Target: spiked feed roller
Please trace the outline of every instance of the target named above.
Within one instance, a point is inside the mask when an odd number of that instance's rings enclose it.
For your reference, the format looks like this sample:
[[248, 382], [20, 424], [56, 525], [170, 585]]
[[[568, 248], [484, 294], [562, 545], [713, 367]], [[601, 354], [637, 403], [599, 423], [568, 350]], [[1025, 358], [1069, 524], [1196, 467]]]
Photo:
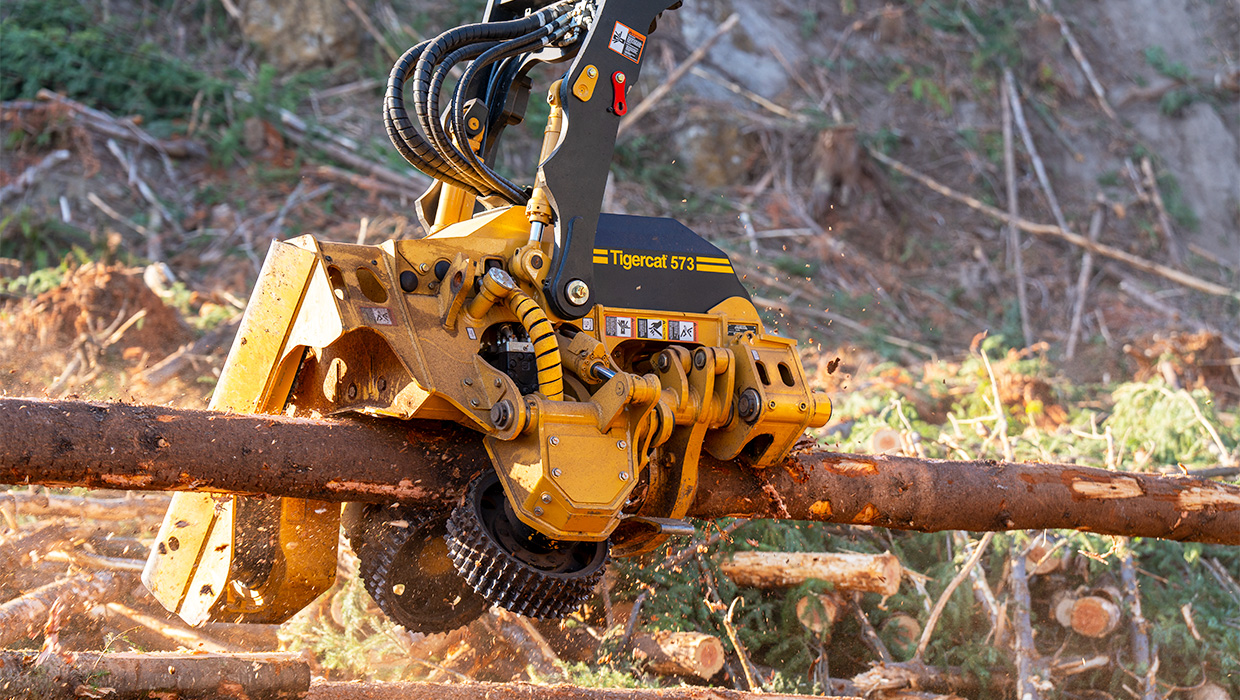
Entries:
[[[382, 111], [388, 134], [402, 157], [436, 180], [415, 205], [426, 236], [374, 246], [328, 242], [309, 235], [272, 244], [211, 403], [214, 410], [316, 417], [361, 414], [393, 420], [451, 420], [477, 431], [492, 461], [453, 511], [416, 510], [393, 504], [335, 504], [305, 500], [176, 493], [142, 577], [159, 601], [188, 621], [281, 622], [308, 604], [334, 582], [340, 526], [360, 559], [360, 576], [382, 610], [408, 629], [436, 633], [466, 624], [494, 604], [530, 617], [562, 618], [588, 598], [611, 558], [646, 553], [693, 528], [683, 520], [695, 492], [701, 451], [723, 460], [742, 459], [757, 470], [779, 463], [805, 429], [826, 424], [831, 403], [808, 389], [795, 342], [768, 332], [725, 253], [675, 220], [600, 213], [603, 191], [628, 88], [638, 79], [647, 38], [660, 14], [679, 5], [665, 0], [491, 0], [483, 22], [451, 29], [406, 51], [391, 72]], [[546, 93], [550, 111], [532, 186], [512, 182], [489, 167], [504, 129], [523, 120], [532, 85], [529, 73], [539, 63], [563, 68]], [[465, 69], [449, 95], [443, 89], [452, 68]]]

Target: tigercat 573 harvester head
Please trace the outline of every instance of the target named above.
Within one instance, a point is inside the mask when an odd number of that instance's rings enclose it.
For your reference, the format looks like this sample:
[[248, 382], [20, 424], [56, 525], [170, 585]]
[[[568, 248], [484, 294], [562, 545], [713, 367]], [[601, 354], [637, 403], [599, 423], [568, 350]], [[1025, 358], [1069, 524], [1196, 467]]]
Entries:
[[[758, 469], [780, 462], [805, 429], [826, 424], [831, 403], [807, 388], [795, 341], [768, 333], [726, 254], [675, 220], [599, 213], [627, 89], [638, 79], [647, 38], [661, 13], [680, 5], [666, 0], [491, 0], [483, 22], [451, 29], [408, 50], [392, 69], [383, 105], [383, 119], [396, 150], [435, 182], [416, 203], [426, 237], [371, 246], [320, 241], [308, 235], [272, 244], [210, 405], [215, 410], [307, 416], [361, 415], [454, 421], [480, 432], [492, 462], [451, 512], [368, 504], [179, 493], [173, 499], [142, 577], [157, 599], [187, 621], [282, 622], [333, 584], [341, 525], [360, 559], [360, 576], [382, 610], [409, 630], [435, 632], [465, 625], [494, 603], [531, 618], [563, 617], [588, 598], [611, 556], [638, 555], [692, 529], [683, 519], [694, 496], [701, 451], [721, 460], [743, 459]], [[530, 70], [539, 63], [567, 66], [546, 92], [550, 110], [533, 186], [517, 185], [489, 167], [504, 128], [522, 122], [531, 88]], [[449, 95], [442, 88], [455, 65], [465, 69]], [[412, 85], [413, 114], [406, 111], [406, 90]]]

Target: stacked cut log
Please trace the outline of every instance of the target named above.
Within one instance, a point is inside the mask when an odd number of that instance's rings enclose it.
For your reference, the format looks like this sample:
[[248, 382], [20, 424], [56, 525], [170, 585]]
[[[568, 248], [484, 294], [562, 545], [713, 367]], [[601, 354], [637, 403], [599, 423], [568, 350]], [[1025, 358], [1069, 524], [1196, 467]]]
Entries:
[[1101, 588], [1090, 592], [1080, 589], [1074, 592], [1060, 591], [1052, 599], [1051, 607], [1055, 617], [1060, 625], [1086, 637], [1099, 638], [1108, 636], [1117, 628], [1121, 619], [1121, 611], [1118, 603], [1121, 599], [1119, 592], [1113, 589]]
[[717, 674], [724, 666], [724, 649], [720, 638], [697, 632], [671, 632], [658, 631], [634, 636], [634, 658], [645, 662], [647, 669], [659, 674], [668, 675], [690, 676], [706, 680]]

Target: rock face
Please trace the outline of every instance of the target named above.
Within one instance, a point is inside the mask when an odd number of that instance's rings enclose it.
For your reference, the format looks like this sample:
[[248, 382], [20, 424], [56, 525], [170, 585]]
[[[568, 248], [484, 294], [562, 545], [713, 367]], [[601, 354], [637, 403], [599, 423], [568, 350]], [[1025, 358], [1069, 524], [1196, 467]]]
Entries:
[[357, 20], [341, 0], [249, 0], [241, 5], [241, 28], [246, 39], [263, 51], [268, 61], [283, 70], [299, 69], [328, 65], [357, 56], [361, 35]]

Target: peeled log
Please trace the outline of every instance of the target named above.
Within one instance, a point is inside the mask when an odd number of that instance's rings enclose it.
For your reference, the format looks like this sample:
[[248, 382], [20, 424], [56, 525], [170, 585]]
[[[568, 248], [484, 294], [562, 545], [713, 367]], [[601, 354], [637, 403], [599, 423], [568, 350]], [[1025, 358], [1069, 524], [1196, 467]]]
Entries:
[[63, 600], [68, 611], [79, 611], [90, 606], [119, 596], [124, 592], [121, 585], [123, 577], [107, 571], [99, 571], [89, 574], [79, 574], [35, 589], [0, 606], [0, 647], [32, 637], [46, 622], [53, 604], [58, 598]]
[[722, 643], [717, 637], [697, 632], [675, 632], [658, 631], [635, 635], [633, 643], [634, 649], [633, 654], [636, 659], [645, 661], [649, 670], [661, 674], [697, 677], [704, 680], [712, 677], [722, 669], [724, 662], [724, 649]]
[[[248, 697], [253, 700], [304, 697], [310, 686], [310, 668], [299, 654], [130, 653], [64, 652], [52, 655], [43, 666], [34, 667], [36, 652], [0, 650], [0, 687], [5, 688], [6, 697], [54, 700], [104, 696], [110, 700], [134, 700], [165, 695], [186, 699], [195, 698]], [[96, 692], [93, 696], [80, 691]]]
[[890, 596], [898, 592], [903, 569], [897, 557], [889, 553], [875, 555], [860, 553], [806, 553], [750, 551], [734, 553], [720, 564], [720, 569], [738, 585], [759, 588], [783, 588], [798, 585], [808, 580], [820, 580], [833, 583], [837, 589], [879, 593], [884, 596]]
[[[490, 466], [478, 434], [446, 423], [365, 419], [327, 421], [74, 401], [0, 398], [0, 482], [150, 490], [215, 491], [300, 497], [331, 501], [401, 502], [434, 506], [454, 501], [470, 478]], [[1198, 478], [1119, 472], [1070, 465], [936, 460], [823, 452], [810, 447], [797, 450], [779, 466], [760, 470], [702, 457], [696, 499], [688, 515], [706, 519], [732, 516], [807, 520], [933, 532], [945, 530], [989, 531], [1069, 528], [1097, 533], [1240, 545], [1240, 486]]]

